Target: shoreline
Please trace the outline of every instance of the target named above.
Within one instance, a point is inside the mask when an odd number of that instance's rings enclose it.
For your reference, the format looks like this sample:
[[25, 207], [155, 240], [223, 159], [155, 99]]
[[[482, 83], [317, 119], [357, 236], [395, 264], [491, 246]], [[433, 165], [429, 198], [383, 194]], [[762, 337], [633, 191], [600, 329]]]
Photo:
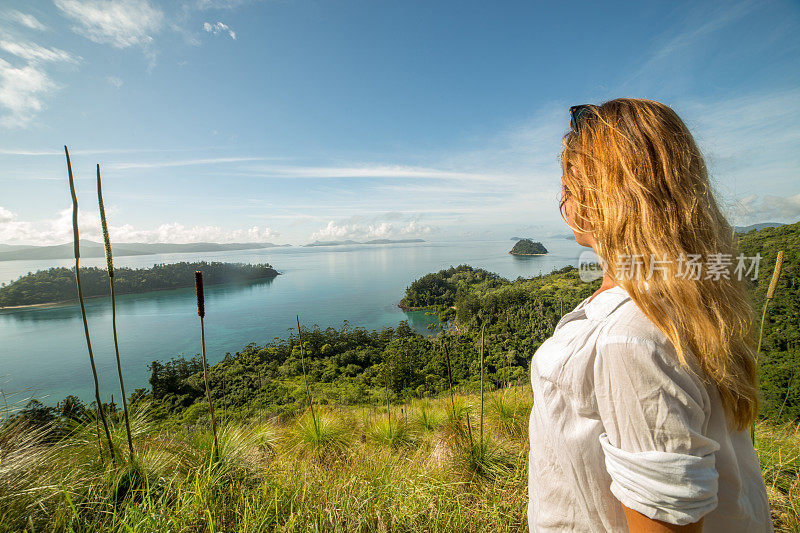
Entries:
[[[77, 296], [75, 299], [53, 302], [47, 302], [10, 306], [0, 306], [0, 312], [24, 309], [43, 308], [62, 306], [68, 304], [79, 303]], [[141, 292], [131, 292], [118, 294], [119, 296], [126, 295], [140, 295], [155, 292], [184, 289], [194, 287], [194, 285], [187, 285], [182, 287], [169, 287], [149, 290]], [[225, 285], [235, 283], [250, 282], [276, 278], [280, 273], [273, 276], [268, 276], [246, 280], [223, 283], [206, 284], [210, 286]], [[84, 296], [84, 301], [97, 298], [110, 297], [110, 293], [101, 295]]]

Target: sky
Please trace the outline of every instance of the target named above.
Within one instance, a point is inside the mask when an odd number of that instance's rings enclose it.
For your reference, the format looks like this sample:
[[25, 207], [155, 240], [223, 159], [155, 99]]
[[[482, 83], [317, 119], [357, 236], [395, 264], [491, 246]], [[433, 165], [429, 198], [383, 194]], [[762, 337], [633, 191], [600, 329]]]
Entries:
[[68, 144], [76, 177], [82, 238], [100, 240], [94, 166], [100, 163], [108, 218], [113, 242], [268, 242], [297, 245], [319, 240], [423, 238], [429, 240], [544, 238], [571, 233], [558, 213], [561, 138], [569, 129], [568, 106], [625, 97], [648, 98], [670, 105], [689, 126], [706, 158], [717, 197], [732, 224], [800, 220], [800, 7], [796, 1], [744, 1], [554, 2], [231, 0], [4, 0], [0, 6], [0, 244], [58, 244], [71, 241], [71, 208], [63, 146]]

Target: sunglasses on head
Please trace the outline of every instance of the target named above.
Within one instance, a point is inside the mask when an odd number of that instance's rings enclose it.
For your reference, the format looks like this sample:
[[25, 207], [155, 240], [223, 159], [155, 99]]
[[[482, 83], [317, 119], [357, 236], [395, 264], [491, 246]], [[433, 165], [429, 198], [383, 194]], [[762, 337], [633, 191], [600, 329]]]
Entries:
[[595, 106], [591, 104], [583, 104], [570, 107], [570, 118], [571, 116], [570, 125], [571, 129], [577, 134], [580, 121], [595, 114], [594, 110]]

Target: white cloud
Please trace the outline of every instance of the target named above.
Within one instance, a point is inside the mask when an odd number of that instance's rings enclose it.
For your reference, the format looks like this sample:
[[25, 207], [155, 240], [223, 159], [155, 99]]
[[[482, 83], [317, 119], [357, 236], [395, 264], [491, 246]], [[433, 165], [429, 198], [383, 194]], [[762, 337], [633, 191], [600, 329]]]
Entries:
[[34, 43], [23, 43], [4, 40], [0, 43], [0, 49], [25, 61], [25, 66], [14, 65], [0, 58], [0, 106], [5, 112], [0, 119], [0, 124], [9, 127], [24, 127], [30, 124], [35, 115], [45, 107], [44, 98], [58, 87], [46, 71], [45, 63], [74, 64], [79, 62], [81, 58], [61, 49], [53, 48], [46, 48]]
[[112, 2], [104, 0], [55, 0], [56, 7], [77, 23], [72, 29], [95, 42], [103, 44], [109, 44], [117, 48], [124, 48], [135, 46], [148, 47], [153, 41], [153, 35], [162, 29], [164, 22], [164, 13], [146, 0], [117, 0]]
[[203, 27], [206, 32], [216, 35], [220, 33], [227, 33], [234, 41], [237, 37], [236, 32], [230, 29], [230, 27], [225, 24], [221, 22], [212, 23], [204, 22]]
[[6, 19], [31, 29], [43, 31], [47, 28], [37, 19], [32, 15], [15, 10], [11, 10], [3, 14]]
[[0, 48], [29, 62], [50, 62], [77, 63], [81, 58], [61, 49], [53, 48], [46, 48], [34, 43], [22, 43], [7, 41], [0, 41]]
[[121, 88], [123, 84], [123, 80], [121, 78], [114, 76], [107, 76], [107, 78], [106, 78], [110, 85], [117, 89]]
[[800, 192], [791, 196], [785, 197], [773, 195], [760, 196], [753, 194], [740, 199], [733, 204], [729, 209], [732, 216], [736, 217], [736, 225], [746, 225], [765, 222], [784, 222], [791, 223], [800, 221]]
[[31, 64], [21, 67], [16, 67], [0, 58], [0, 105], [5, 112], [0, 119], [0, 124], [6, 127], [24, 127], [28, 125], [36, 114], [44, 108], [43, 98], [56, 89], [56, 85], [39, 65]]
[[[332, 220], [328, 222], [326, 226], [312, 233], [310, 237], [310, 241], [317, 241], [346, 240], [350, 239], [355, 240], [413, 238], [417, 238], [434, 233], [437, 229], [433, 226], [421, 225], [417, 220], [413, 219], [403, 223], [399, 223], [375, 220], [371, 222], [341, 222], [337, 223]], [[393, 214], [390, 218], [397, 218]], [[352, 217], [356, 220], [360, 217]]]
[[[129, 224], [108, 227], [113, 243], [137, 242], [162, 243], [216, 242], [220, 243], [241, 242], [272, 242], [281, 235], [268, 226], [254, 226], [242, 229], [225, 229], [219, 226], [209, 225], [186, 226], [176, 222], [162, 224], [154, 228], [137, 228]], [[37, 221], [23, 221], [14, 213], [0, 206], [0, 242], [10, 244], [24, 244], [47, 245], [61, 244], [72, 240], [72, 207], [60, 210], [55, 218]], [[102, 236], [98, 210], [79, 210], [79, 226], [81, 238], [101, 242]], [[113, 215], [114, 208], [107, 211]]]

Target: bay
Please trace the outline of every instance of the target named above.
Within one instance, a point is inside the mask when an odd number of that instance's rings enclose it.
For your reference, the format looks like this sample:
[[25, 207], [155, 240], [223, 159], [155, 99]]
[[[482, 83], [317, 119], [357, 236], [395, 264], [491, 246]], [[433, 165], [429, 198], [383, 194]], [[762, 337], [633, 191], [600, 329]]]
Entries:
[[[135, 256], [115, 258], [115, 266], [142, 267], [182, 261], [268, 262], [282, 274], [271, 280], [206, 287], [206, 342], [208, 361], [212, 364], [252, 343], [262, 344], [284, 338], [296, 329], [296, 314], [304, 327], [341, 328], [346, 320], [350, 327], [362, 327], [369, 330], [397, 326], [403, 319], [421, 333], [429, 333], [427, 325], [437, 320], [419, 311], [404, 312], [396, 306], [407, 288], [417, 277], [461, 264], [484, 268], [514, 281], [518, 276], [530, 277], [569, 265], [577, 266], [580, 253], [586, 250], [567, 238], [543, 242], [551, 253], [544, 256], [514, 256], [509, 254], [513, 240], [460, 241], [318, 247], [297, 247], [204, 253]], [[76, 302], [57, 306], [0, 311], [0, 390], [8, 402], [23, 402], [32, 397], [52, 406], [70, 393], [91, 402], [94, 392], [79, 306]], [[128, 394], [138, 387], [148, 387], [149, 363], [178, 356], [192, 357], [200, 351], [200, 335], [194, 288], [117, 296], [117, 323], [121, 358]], [[111, 308], [107, 297], [85, 300], [90, 332], [104, 402], [113, 396], [119, 404], [119, 391], [111, 326]], [[55, 266], [74, 267], [74, 260], [0, 262], [0, 281], [8, 282], [26, 273]], [[81, 265], [104, 267], [104, 258], [82, 259]]]

